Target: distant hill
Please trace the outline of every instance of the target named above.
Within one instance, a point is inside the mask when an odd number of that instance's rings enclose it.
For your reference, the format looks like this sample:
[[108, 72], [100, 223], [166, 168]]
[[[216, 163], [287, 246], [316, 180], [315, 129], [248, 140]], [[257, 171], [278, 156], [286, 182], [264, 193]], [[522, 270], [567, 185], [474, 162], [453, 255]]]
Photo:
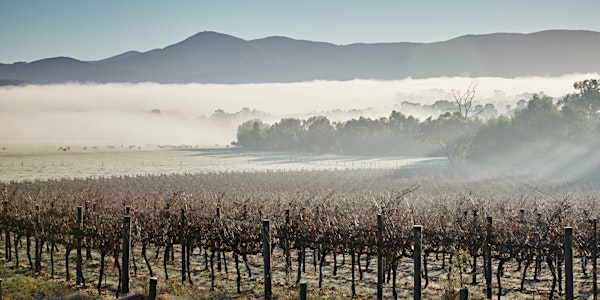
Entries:
[[481, 35], [468, 35], [437, 43], [390, 43], [341, 45], [292, 39], [287, 37], [271, 37], [249, 41], [216, 32], [202, 32], [176, 44], [146, 52], [131, 51], [102, 60], [90, 62], [64, 57], [50, 58], [28, 63], [0, 64], [0, 78], [38, 83], [83, 82], [143, 82], [148, 81], [164, 83], [237, 83], [292, 82], [323, 79], [328, 80], [420, 78], [444, 76], [497, 76], [511, 78], [521, 76], [556, 76], [570, 73], [599, 72], [600, 33], [591, 31], [552, 30], [528, 34], [504, 33]]
[[32, 83], [23, 80], [5, 79], [0, 79], [0, 86], [6, 86], [25, 85], [30, 84]]

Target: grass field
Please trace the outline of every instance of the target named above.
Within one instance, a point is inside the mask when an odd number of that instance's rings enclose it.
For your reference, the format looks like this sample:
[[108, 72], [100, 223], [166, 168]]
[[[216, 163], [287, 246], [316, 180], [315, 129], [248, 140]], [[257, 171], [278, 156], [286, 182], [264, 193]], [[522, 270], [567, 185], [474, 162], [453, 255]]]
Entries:
[[10, 148], [0, 151], [0, 181], [71, 178], [90, 178], [120, 176], [130, 176], [152, 174], [174, 174], [216, 172], [245, 172], [310, 170], [382, 169], [420, 167], [446, 164], [446, 159], [438, 157], [390, 157], [319, 155], [282, 152], [253, 152], [232, 148], [201, 149], [148, 146], [144, 147], [132, 146], [120, 146], [113, 148], [102, 147], [95, 149], [72, 148], [66, 151], [55, 148]]

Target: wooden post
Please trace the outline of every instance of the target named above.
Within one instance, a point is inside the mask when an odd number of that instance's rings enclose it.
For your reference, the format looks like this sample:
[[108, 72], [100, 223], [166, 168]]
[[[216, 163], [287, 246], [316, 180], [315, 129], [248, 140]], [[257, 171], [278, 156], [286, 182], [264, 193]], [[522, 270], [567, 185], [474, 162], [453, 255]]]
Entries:
[[383, 232], [383, 227], [382, 218], [381, 214], [378, 214], [377, 217], [377, 273], [377, 299], [379, 300], [383, 299], [383, 274], [384, 272], [383, 267], [382, 250], [383, 236], [382, 238]]
[[157, 295], [157, 283], [158, 279], [155, 277], [151, 277], [150, 280], [150, 286], [148, 299], [151, 300], [155, 300]]
[[307, 283], [305, 282], [301, 282], [300, 285], [300, 300], [306, 300], [307, 298]]
[[486, 219], [486, 233], [485, 252], [486, 266], [485, 270], [486, 286], [486, 293], [487, 299], [492, 299], [492, 268], [491, 261], [492, 263], [491, 251], [492, 229], [492, 217], [488, 216]]
[[76, 241], [77, 241], [76, 250], [76, 285], [84, 283], [83, 273], [82, 268], [82, 253], [83, 227], [83, 207], [78, 205], [77, 210], [77, 225], [78, 227]]
[[39, 236], [40, 234], [40, 230], [39, 223], [40, 219], [39, 215], [40, 209], [39, 205], [35, 205], [35, 230], [34, 228], [35, 234], [35, 253], [34, 257], [35, 261], [34, 266], [34, 272], [38, 272], [38, 274], [41, 270], [41, 257], [40, 240]]
[[413, 235], [414, 251], [413, 255], [414, 265], [414, 272], [413, 276], [414, 280], [414, 300], [420, 300], [422, 295], [421, 288], [421, 259], [422, 237], [422, 225], [414, 225], [413, 230]]
[[[86, 217], [86, 218], [90, 218], [90, 213], [89, 209], [88, 202], [85, 202], [84, 205], [84, 214]], [[89, 246], [87, 247], [86, 248], [86, 255], [85, 253], [86, 260], [90, 260], [92, 259], [91, 250]], [[84, 225], [85, 223], [85, 219], [84, 220]]]
[[3, 279], [1, 277], [0, 280], [0, 300], [3, 299], [3, 295], [2, 284]]
[[11, 261], [11, 243], [10, 232], [9, 232], [7, 219], [8, 213], [8, 201], [4, 199], [3, 204], [4, 223], [5, 237], [5, 258], [7, 262]]
[[[478, 258], [477, 254], [478, 250], [476, 246], [477, 241], [476, 240], [472, 247], [471, 253], [473, 261], [472, 266], [473, 264], [472, 271], [472, 285], [476, 285], [477, 283], [477, 258]], [[476, 209], [475, 208], [472, 212], [473, 216], [472, 225], [472, 230], [476, 232], [480, 231], [479, 230], [479, 226], [477, 224], [478, 214]]]
[[592, 256], [593, 278], [593, 299], [596, 300], [597, 298], [598, 293], [597, 278], [597, 261], [598, 251], [597, 230], [597, 219], [593, 219], [593, 227], [592, 248]]
[[124, 296], [129, 293], [129, 272], [130, 248], [131, 220], [129, 215], [125, 215], [123, 219], [122, 247], [121, 282], [121, 292]]
[[464, 287], [460, 289], [459, 294], [459, 300], [468, 300], [468, 288], [466, 287]]
[[263, 252], [264, 264], [264, 294], [265, 292], [264, 299], [267, 300], [272, 300], [271, 281], [271, 234], [270, 229], [269, 220], [262, 220], [262, 228]]
[[290, 210], [286, 208], [285, 213], [285, 239], [284, 243], [285, 251], [286, 273], [286, 277], [290, 273], [291, 269], [291, 265], [290, 244], [289, 238], [290, 224]]
[[186, 251], [185, 230], [186, 232], [185, 223], [185, 210], [182, 208], [180, 211], [181, 233], [180, 232], [181, 246], [181, 274], [182, 278], [181, 279], [181, 283], [184, 284], [186, 279]]
[[564, 238], [564, 249], [565, 271], [565, 296], [567, 300], [573, 300], [574, 295], [573, 282], [573, 251], [572, 247], [573, 243], [573, 227], [565, 227], [564, 229], [565, 233]]

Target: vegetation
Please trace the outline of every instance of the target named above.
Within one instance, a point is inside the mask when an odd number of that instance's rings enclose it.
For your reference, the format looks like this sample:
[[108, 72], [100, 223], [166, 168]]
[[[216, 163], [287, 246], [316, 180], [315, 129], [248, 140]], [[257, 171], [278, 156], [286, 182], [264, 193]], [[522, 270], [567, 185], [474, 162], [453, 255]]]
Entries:
[[[452, 299], [457, 288], [470, 282], [471, 298], [477, 299], [492, 289], [500, 297], [510, 294], [511, 298], [541, 297], [552, 299], [563, 294], [564, 227], [573, 227], [579, 298], [590, 298], [595, 280], [591, 274], [597, 245], [596, 219], [600, 212], [597, 182], [581, 179], [557, 180], [515, 176], [474, 179], [462, 169], [438, 167], [434, 169], [264, 172], [233, 172], [87, 179], [9, 182], [2, 184], [0, 220], [4, 259], [0, 274], [5, 277], [7, 266], [26, 271], [26, 275], [7, 276], [6, 294], [15, 299], [72, 297], [66, 288], [90, 285], [83, 292], [94, 297], [119, 295], [120, 259], [123, 255], [122, 233], [123, 215], [131, 215], [132, 276], [143, 282], [152, 275], [161, 277], [162, 292], [186, 298], [258, 298], [262, 297], [261, 220], [270, 219], [277, 298], [295, 299], [298, 282], [309, 280], [312, 292], [323, 298], [373, 297], [375, 293], [373, 257], [383, 255], [385, 298], [407, 298], [411, 296], [412, 230], [414, 225], [423, 225], [423, 265], [424, 293], [427, 298]], [[322, 152], [397, 154], [441, 151], [455, 164], [464, 161], [496, 166], [534, 165], [537, 171], [563, 171], [570, 168], [595, 173], [600, 94], [595, 79], [575, 83], [576, 92], [555, 103], [551, 98], [538, 94], [512, 115], [483, 120], [472, 107], [474, 85], [465, 93], [454, 93], [459, 110], [421, 121], [397, 112], [377, 120], [362, 118], [336, 124], [321, 116], [303, 120], [288, 118], [269, 126], [258, 120], [242, 124], [238, 133], [238, 145], [252, 149], [296, 150]], [[494, 284], [489, 290], [490, 278], [483, 279], [483, 269], [495, 271]], [[42, 283], [29, 277], [53, 279]], [[382, 221], [380, 231], [376, 226], [379, 215]], [[135, 291], [146, 293], [146, 288], [138, 286]]]
[[544, 95], [535, 95], [523, 106], [506, 115], [483, 119], [481, 113], [495, 109], [473, 105], [476, 84], [471, 84], [466, 92], [454, 91], [454, 110], [445, 112], [438, 117], [422, 121], [394, 110], [389, 117], [377, 119], [364, 118], [354, 119], [344, 122], [332, 123], [323, 116], [302, 120], [291, 118], [284, 119], [272, 125], [265, 124], [259, 120], [249, 121], [239, 126], [236, 145], [254, 150], [284, 150], [342, 154], [444, 155], [452, 162], [466, 161], [486, 166], [523, 167], [534, 168], [545, 162], [556, 162], [556, 157], [560, 156], [563, 165], [548, 172], [571, 172], [567, 166], [575, 166], [575, 161], [596, 159], [594, 152], [598, 145], [600, 133], [600, 88], [597, 80], [585, 80], [573, 84], [578, 93], [569, 94], [558, 101]]
[[295, 118], [285, 118], [271, 125], [266, 124], [259, 120], [251, 120], [239, 125], [236, 145], [252, 150], [300, 151], [318, 153], [335, 153], [351, 155], [363, 155], [367, 154], [386, 155], [417, 155], [425, 153], [432, 154], [440, 151], [435, 147], [418, 139], [420, 125], [418, 120], [413, 117], [405, 115], [394, 110], [389, 117], [376, 119], [364, 118], [355, 119], [344, 122], [332, 123], [324, 116], [317, 116], [302, 120]]
[[[498, 293], [520, 293], [550, 296], [560, 294], [563, 226], [575, 227], [576, 254], [582, 263], [577, 279], [588, 283], [592, 248], [591, 222], [599, 213], [595, 189], [585, 183], [515, 179], [453, 180], [452, 169], [415, 170], [410, 174], [391, 171], [351, 171], [235, 173], [107, 178], [91, 180], [61, 180], [7, 183], [3, 188], [1, 222], [7, 246], [4, 250], [6, 264], [29, 268], [34, 275], [44, 271], [73, 283], [90, 284], [101, 294], [114, 294], [118, 287], [101, 281], [108, 276], [117, 278], [121, 253], [121, 226], [127, 206], [131, 207], [133, 262], [137, 276], [160, 276], [162, 282], [181, 282], [190, 287], [198, 285], [215, 292], [239, 293], [251, 297], [261, 297], [260, 281], [254, 280], [261, 277], [261, 219], [271, 219], [277, 285], [296, 291], [294, 283], [308, 279], [312, 290], [329, 293], [342, 298], [354, 295], [373, 297], [374, 279], [368, 263], [381, 251], [385, 258], [385, 298], [408, 298], [413, 288], [409, 283], [412, 252], [412, 225], [423, 225], [424, 292], [428, 297], [440, 298], [445, 286], [453, 286], [479, 274], [470, 290], [476, 298], [484, 288], [481, 266], [485, 242], [491, 245], [493, 263], [503, 284]], [[94, 262], [85, 274], [73, 261], [78, 247], [92, 250]], [[375, 223], [378, 214], [382, 215], [384, 232], [381, 244], [377, 244]], [[493, 237], [485, 235], [485, 217], [493, 217]], [[502, 267], [507, 264], [525, 264], [516, 275], [504, 276], [514, 268]], [[77, 223], [78, 206], [82, 209], [83, 223]], [[58, 269], [55, 263], [60, 260], [72, 262]], [[186, 257], [185, 272], [181, 273], [181, 257]], [[532, 276], [545, 279], [530, 286]], [[229, 284], [219, 285], [219, 278], [230, 278]], [[580, 288], [580, 296], [589, 295], [590, 289]], [[526, 269], [539, 262], [540, 267]], [[23, 256], [23, 245], [29, 245]], [[451, 270], [451, 266], [463, 268]]]

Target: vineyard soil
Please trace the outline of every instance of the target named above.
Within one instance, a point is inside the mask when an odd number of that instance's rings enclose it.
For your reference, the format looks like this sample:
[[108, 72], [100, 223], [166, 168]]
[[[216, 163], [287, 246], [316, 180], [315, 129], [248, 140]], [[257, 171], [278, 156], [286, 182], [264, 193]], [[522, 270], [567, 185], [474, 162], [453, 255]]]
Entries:
[[[74, 279], [65, 282], [65, 263], [60, 257], [65, 253], [61, 247], [56, 253], [54, 277], [50, 273], [49, 248], [43, 255], [43, 272], [37, 273], [30, 270], [25, 247], [20, 246], [19, 251], [20, 263], [3, 261], [0, 274], [4, 279], [3, 284], [5, 299], [114, 299], [117, 292], [119, 275], [112, 259], [107, 260], [107, 270], [101, 285], [102, 294], [98, 294], [96, 287], [98, 281], [99, 253], [93, 251], [91, 258], [84, 260], [84, 271], [85, 285], [75, 285]], [[236, 293], [235, 265], [229, 256], [216, 274], [215, 292], [210, 290], [211, 283], [210, 272], [205, 269], [202, 255], [195, 255], [192, 265], [193, 284], [181, 284], [180, 267], [180, 249], [175, 249], [173, 261], [169, 261], [167, 269], [170, 277], [167, 281], [160, 259], [151, 258], [154, 275], [159, 278], [158, 293], [164, 299], [262, 299], [262, 256], [251, 257], [250, 262], [252, 277], [244, 275], [241, 294]], [[337, 255], [338, 263], [337, 275], [333, 275], [333, 264], [331, 256], [323, 269], [323, 289], [318, 288], [318, 270], [312, 264], [313, 258], [310, 252], [307, 258], [306, 273], [302, 273], [302, 280], [308, 283], [310, 299], [344, 299], [351, 298], [351, 273], [348, 256]], [[448, 274], [448, 267], [442, 268], [441, 260], [430, 257], [429, 272], [430, 281], [423, 291], [423, 298], [428, 299], [445, 299], [451, 290], [455, 291], [461, 286], [459, 282], [468, 287], [471, 294], [470, 299], [484, 299], [485, 285], [480, 273], [478, 285], [472, 285], [467, 262], [463, 262], [462, 276], [458, 273]], [[535, 299], [547, 297], [551, 283], [551, 275], [546, 268], [542, 268], [537, 280], [526, 280], [526, 292], [519, 292], [520, 277], [517, 271], [519, 265], [513, 263], [506, 266], [503, 285], [508, 292], [503, 295], [502, 299]], [[297, 299], [298, 293], [295, 274], [285, 275], [283, 251], [274, 251], [274, 287], [276, 299]], [[135, 271], [131, 271], [131, 291], [129, 295], [148, 294], [149, 273], [143, 262], [139, 249], [135, 249], [133, 259], [137, 267]], [[377, 280], [376, 257], [371, 256], [369, 269], [364, 271], [364, 279], [357, 284], [358, 299], [374, 299], [376, 294], [375, 284]], [[406, 259], [399, 264], [398, 284], [400, 300], [412, 298], [412, 260]], [[579, 274], [576, 279], [576, 287], [581, 290], [591, 289], [590, 278]], [[393, 298], [390, 289], [391, 284], [386, 284], [384, 298]], [[580, 293], [578, 299], [591, 299], [590, 293]], [[75, 255], [71, 255], [70, 265], [75, 266]], [[71, 279], [76, 274], [72, 268]], [[364, 267], [366, 258], [360, 263]], [[293, 261], [293, 266], [297, 265], [297, 261]], [[459, 262], [452, 266], [459, 267]], [[591, 275], [591, 268], [586, 271]], [[484, 269], [481, 262], [479, 268]]]
[[[122, 234], [121, 228], [127, 210], [131, 219], [131, 293], [147, 294], [149, 276], [159, 277], [159, 293], [168, 299], [261, 299], [263, 295], [261, 220], [270, 219], [273, 251], [273, 295], [278, 299], [297, 299], [299, 279], [307, 282], [312, 298], [329, 299], [348, 299], [355, 293], [358, 299], [373, 299], [377, 292], [377, 252], [382, 251], [385, 270], [383, 289], [384, 298], [413, 298], [413, 225], [423, 225], [422, 257], [423, 299], [453, 299], [458, 288], [468, 286], [471, 299], [484, 299], [486, 292], [484, 266], [485, 248], [490, 245], [492, 294], [507, 299], [558, 299], [564, 296], [565, 284], [563, 243], [565, 226], [574, 227], [574, 272], [575, 292], [578, 299], [592, 299], [592, 254], [596, 244], [591, 226], [599, 213], [598, 188], [595, 183], [571, 179], [537, 179], [528, 177], [472, 178], [445, 164], [428, 167], [400, 167], [381, 158], [366, 159], [272, 153], [241, 153], [234, 149], [203, 150], [181, 149], [143, 151], [123, 149], [111, 156], [113, 166], [132, 164], [134, 169], [151, 164], [150, 157], [177, 157], [164, 164], [176, 169], [176, 161], [202, 159], [210, 166], [233, 166], [232, 160], [265, 169], [219, 169], [162, 173], [122, 174], [81, 179], [7, 180], [2, 183], [1, 238], [0, 257], [4, 257], [0, 274], [4, 279], [5, 295], [11, 299], [66, 298], [114, 298], [118, 289]], [[76, 249], [79, 244], [84, 250], [82, 273], [87, 286], [76, 285]], [[72, 159], [71, 169], [80, 169], [87, 153], [62, 151]], [[24, 293], [23, 275], [47, 286]], [[381, 242], [377, 242], [377, 216], [382, 215]], [[182, 257], [188, 258], [188, 272], [182, 282]], [[286, 246], [290, 249], [291, 269], [286, 276]], [[3, 168], [28, 168], [24, 157], [23, 164]], [[46, 165], [56, 157], [50, 155], [42, 160]], [[44, 241], [38, 257], [36, 241]], [[486, 219], [493, 222], [487, 234]], [[90, 248], [91, 258], [87, 258], [85, 248]], [[52, 273], [51, 255], [54, 259], [54, 277]], [[190, 251], [182, 252], [182, 243]], [[357, 259], [353, 269], [352, 256]], [[40, 257], [39, 268], [34, 262]], [[68, 261], [69, 277], [65, 270]]]

